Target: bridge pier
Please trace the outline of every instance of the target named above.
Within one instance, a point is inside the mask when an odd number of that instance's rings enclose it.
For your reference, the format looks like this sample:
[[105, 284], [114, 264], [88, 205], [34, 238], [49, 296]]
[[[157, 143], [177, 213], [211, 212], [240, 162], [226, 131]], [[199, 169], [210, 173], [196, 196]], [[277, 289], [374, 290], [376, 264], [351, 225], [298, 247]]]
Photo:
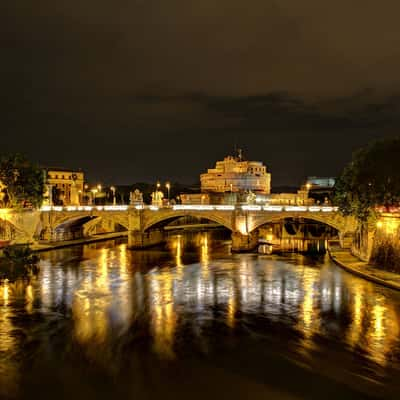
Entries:
[[159, 229], [153, 229], [155, 230], [144, 231], [146, 232], [138, 231], [130, 231], [128, 235], [128, 247], [132, 249], [143, 249], [157, 245], [165, 242], [165, 238], [163, 230]]
[[258, 243], [258, 231], [254, 231], [248, 234], [243, 234], [240, 232], [236, 231], [232, 233], [231, 237], [232, 239], [232, 244], [231, 251], [236, 253], [243, 252], [250, 252], [256, 250]]

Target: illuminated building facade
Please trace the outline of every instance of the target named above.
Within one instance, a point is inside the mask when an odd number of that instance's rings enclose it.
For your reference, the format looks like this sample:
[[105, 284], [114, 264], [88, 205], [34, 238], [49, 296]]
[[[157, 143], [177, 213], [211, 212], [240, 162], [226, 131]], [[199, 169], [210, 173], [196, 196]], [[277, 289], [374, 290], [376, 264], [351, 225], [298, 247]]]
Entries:
[[256, 161], [251, 161], [243, 160], [240, 150], [238, 156], [228, 156], [222, 161], [217, 161], [215, 169], [209, 169], [207, 173], [202, 174], [200, 178], [201, 182], [201, 191], [204, 193], [223, 193], [230, 192], [235, 193], [247, 191], [251, 191], [256, 193], [269, 194], [271, 186], [271, 174], [267, 172], [267, 168], [262, 162]]
[[66, 206], [71, 205], [79, 205], [81, 202], [82, 196], [84, 189], [84, 174], [81, 170], [76, 171], [60, 168], [49, 168], [44, 170], [45, 174], [46, 190], [44, 197], [45, 201], [44, 202], [45, 205], [55, 205], [55, 203]]

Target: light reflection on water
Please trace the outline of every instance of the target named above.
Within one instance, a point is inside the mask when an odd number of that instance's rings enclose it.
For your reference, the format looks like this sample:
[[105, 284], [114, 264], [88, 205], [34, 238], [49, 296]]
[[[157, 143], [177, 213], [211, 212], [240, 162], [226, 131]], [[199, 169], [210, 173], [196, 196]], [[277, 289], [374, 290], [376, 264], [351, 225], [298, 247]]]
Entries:
[[[400, 360], [400, 296], [396, 293], [376, 286], [346, 273], [334, 266], [326, 257], [315, 260], [297, 255], [284, 256], [230, 255], [227, 246], [217, 247], [208, 232], [191, 236], [178, 235], [172, 237], [168, 245], [169, 252], [158, 250], [143, 252], [130, 252], [124, 242], [114, 246], [112, 242], [50, 252], [42, 255], [41, 270], [38, 278], [28, 282], [2, 283], [0, 295], [0, 390], [12, 393], [21, 377], [20, 370], [24, 364], [24, 349], [30, 340], [45, 341], [51, 333], [64, 332], [61, 349], [68, 344], [88, 360], [106, 370], [118, 371], [123, 344], [127, 337], [138, 335], [150, 346], [148, 351], [160, 358], [177, 362], [187, 347], [206, 353], [212, 352], [212, 342], [223, 342], [230, 331], [253, 338], [255, 347], [263, 345], [257, 338], [266, 338], [276, 345], [276, 349], [297, 360], [311, 366], [324, 362], [325, 353], [330, 353], [330, 368], [348, 369], [349, 374], [361, 375], [367, 373], [369, 379], [377, 381], [398, 375]], [[56, 321], [55, 325], [48, 328], [48, 321]], [[29, 360], [37, 356], [29, 352]]]

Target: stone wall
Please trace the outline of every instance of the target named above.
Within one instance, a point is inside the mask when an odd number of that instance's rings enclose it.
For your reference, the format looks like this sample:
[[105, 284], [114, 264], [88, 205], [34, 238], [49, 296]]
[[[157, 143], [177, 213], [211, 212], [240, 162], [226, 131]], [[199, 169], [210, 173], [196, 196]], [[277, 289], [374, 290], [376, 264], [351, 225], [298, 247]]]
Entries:
[[371, 252], [370, 261], [378, 267], [387, 270], [400, 273], [400, 215], [384, 215], [377, 221], [375, 233], [373, 240], [373, 244], [371, 247]]

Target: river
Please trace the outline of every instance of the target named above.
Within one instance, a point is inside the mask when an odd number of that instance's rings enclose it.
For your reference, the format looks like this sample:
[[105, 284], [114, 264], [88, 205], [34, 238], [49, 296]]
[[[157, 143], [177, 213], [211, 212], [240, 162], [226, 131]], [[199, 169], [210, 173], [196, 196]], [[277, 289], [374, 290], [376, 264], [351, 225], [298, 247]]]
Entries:
[[0, 398], [43, 399], [218, 399], [267, 399], [331, 399], [400, 398], [400, 294], [351, 275], [334, 265], [327, 256], [230, 254], [229, 243], [218, 237], [218, 233], [203, 233], [171, 235], [166, 247], [142, 251], [129, 251], [123, 239], [50, 251], [41, 254], [40, 273], [29, 281], [7, 282], [0, 285]]

